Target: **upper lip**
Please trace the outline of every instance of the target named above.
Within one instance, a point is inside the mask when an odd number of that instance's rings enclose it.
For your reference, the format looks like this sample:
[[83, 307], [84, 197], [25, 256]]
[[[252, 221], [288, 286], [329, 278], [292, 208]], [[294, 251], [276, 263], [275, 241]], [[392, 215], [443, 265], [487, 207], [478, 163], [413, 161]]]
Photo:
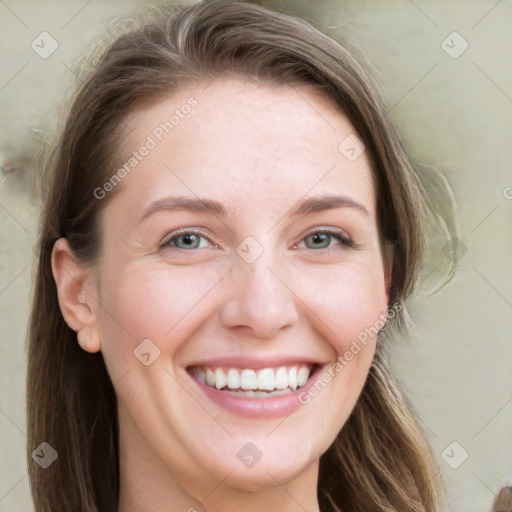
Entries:
[[310, 357], [296, 355], [292, 356], [288, 355], [268, 357], [262, 357], [242, 355], [235, 356], [219, 357], [215, 358], [198, 360], [187, 366], [188, 368], [195, 367], [204, 366], [212, 368], [224, 367], [231, 368], [257, 369], [268, 368], [275, 368], [283, 366], [290, 366], [304, 364], [309, 364], [314, 366], [326, 364]]

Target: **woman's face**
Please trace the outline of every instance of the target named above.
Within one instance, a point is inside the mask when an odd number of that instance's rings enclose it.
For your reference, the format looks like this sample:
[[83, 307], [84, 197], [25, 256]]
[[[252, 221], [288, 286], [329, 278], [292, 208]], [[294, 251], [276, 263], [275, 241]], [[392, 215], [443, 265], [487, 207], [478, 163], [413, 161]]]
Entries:
[[300, 474], [318, 471], [318, 459], [336, 437], [353, 408], [367, 376], [375, 348], [375, 324], [379, 329], [388, 304], [387, 284], [389, 280], [380, 249], [376, 215], [376, 201], [369, 163], [352, 125], [324, 97], [308, 86], [281, 88], [218, 79], [212, 83], [188, 89], [128, 118], [123, 158], [114, 174], [126, 163], [125, 171], [96, 194], [100, 197], [116, 192], [101, 215], [102, 251], [93, 271], [97, 304], [95, 325], [106, 364], [118, 397], [122, 472], [129, 464], [155, 475], [167, 474], [185, 487], [211, 489], [209, 482], [224, 479], [231, 486], [251, 491], [293, 480]]

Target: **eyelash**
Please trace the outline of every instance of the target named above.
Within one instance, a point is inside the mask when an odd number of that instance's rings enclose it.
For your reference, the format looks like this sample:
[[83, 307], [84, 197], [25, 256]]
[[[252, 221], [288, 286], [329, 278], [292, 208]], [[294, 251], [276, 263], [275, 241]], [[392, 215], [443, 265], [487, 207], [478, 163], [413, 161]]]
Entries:
[[[356, 244], [351, 240], [343, 230], [332, 228], [323, 228], [308, 233], [300, 242], [313, 235], [320, 234], [326, 234], [340, 241], [343, 246], [350, 248], [356, 248]], [[184, 228], [173, 233], [162, 241], [160, 245], [161, 248], [170, 248], [184, 251], [188, 251], [187, 249], [182, 249], [171, 245], [170, 242], [183, 236], [191, 234], [201, 236], [211, 242], [209, 238], [201, 231], [193, 229], [188, 229]], [[315, 250], [313, 249], [310, 250], [317, 251], [323, 250], [331, 252], [333, 249], [329, 247]], [[295, 243], [294, 248], [298, 245]], [[190, 251], [192, 251], [196, 249], [191, 249]]]

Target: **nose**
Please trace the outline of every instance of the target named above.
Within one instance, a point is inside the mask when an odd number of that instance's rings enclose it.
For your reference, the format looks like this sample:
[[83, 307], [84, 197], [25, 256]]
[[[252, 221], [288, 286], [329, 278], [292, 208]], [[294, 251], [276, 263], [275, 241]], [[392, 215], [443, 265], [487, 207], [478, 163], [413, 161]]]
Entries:
[[270, 258], [269, 251], [265, 251], [254, 261], [249, 263], [237, 256], [234, 266], [225, 285], [227, 290], [227, 299], [221, 311], [221, 320], [224, 326], [231, 329], [247, 330], [254, 336], [261, 338], [273, 338], [280, 330], [292, 325], [298, 320], [299, 316], [296, 306], [297, 298], [291, 289], [292, 285], [282, 264], [277, 264], [274, 258]]

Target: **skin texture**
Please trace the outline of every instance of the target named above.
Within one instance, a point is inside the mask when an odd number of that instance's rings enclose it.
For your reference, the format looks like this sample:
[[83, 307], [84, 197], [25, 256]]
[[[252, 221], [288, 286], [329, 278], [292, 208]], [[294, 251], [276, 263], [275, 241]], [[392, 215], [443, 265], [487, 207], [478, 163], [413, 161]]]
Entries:
[[[241, 82], [234, 79], [218, 79], [208, 86], [200, 84], [129, 116], [123, 149], [127, 159], [172, 112], [193, 97], [198, 104], [167, 134], [158, 143], [118, 185], [101, 216], [102, 249], [96, 264], [86, 266], [74, 258], [65, 238], [56, 242], [52, 262], [62, 313], [85, 351], [102, 351], [119, 400], [121, 489], [119, 511], [232, 511], [272, 511], [319, 510], [316, 495], [319, 457], [326, 451], [349, 416], [364, 384], [374, 353], [376, 338], [369, 338], [367, 345], [308, 403], [283, 418], [245, 418], [209, 400], [185, 369], [198, 360], [237, 355], [267, 357], [286, 356], [318, 361], [327, 369], [364, 329], [374, 325], [388, 307], [389, 266], [384, 264], [379, 242], [372, 177], [366, 153], [351, 162], [337, 147], [355, 129], [320, 92], [308, 86], [279, 88]], [[149, 205], [169, 195], [218, 200], [226, 209], [226, 218], [206, 212], [157, 210], [139, 222]], [[292, 217], [288, 213], [300, 200], [325, 194], [347, 195], [366, 209], [343, 207]], [[160, 350], [159, 356], [146, 367], [133, 352], [147, 338]], [[321, 242], [308, 236], [329, 227], [341, 229], [356, 246], [351, 248], [332, 236]], [[261, 459], [250, 468], [241, 463], [236, 453], [249, 441], [261, 452]], [[189, 250], [181, 237], [168, 242], [178, 228], [201, 229], [202, 235]], [[249, 253], [263, 252], [250, 264], [235, 250], [249, 236]]]

